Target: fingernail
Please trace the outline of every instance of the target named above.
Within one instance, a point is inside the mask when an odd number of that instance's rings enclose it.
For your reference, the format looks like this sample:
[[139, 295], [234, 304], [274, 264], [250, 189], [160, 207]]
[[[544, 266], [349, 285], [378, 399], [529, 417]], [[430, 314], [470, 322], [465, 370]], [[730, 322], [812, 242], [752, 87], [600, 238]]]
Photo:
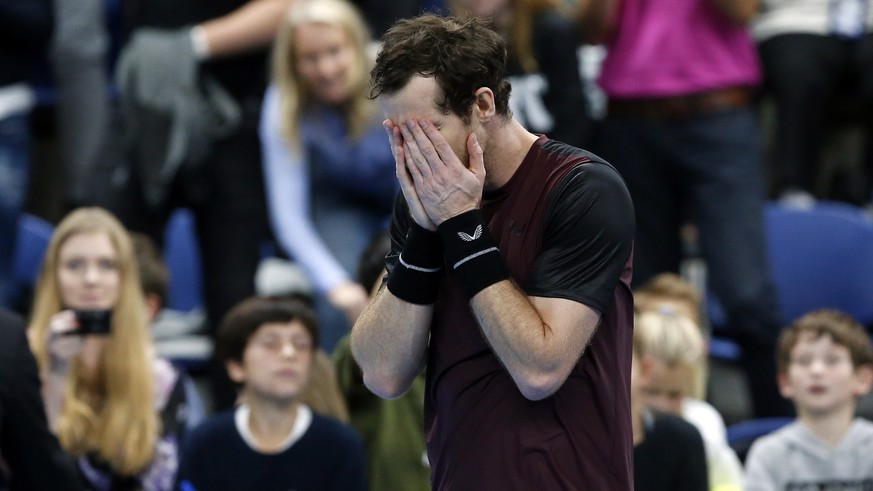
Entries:
[[408, 120], [407, 121], [407, 126], [409, 129], [413, 129], [416, 124], [416, 123], [414, 120], [410, 119]]
[[428, 123], [424, 120], [419, 121], [420, 128], [426, 128]]

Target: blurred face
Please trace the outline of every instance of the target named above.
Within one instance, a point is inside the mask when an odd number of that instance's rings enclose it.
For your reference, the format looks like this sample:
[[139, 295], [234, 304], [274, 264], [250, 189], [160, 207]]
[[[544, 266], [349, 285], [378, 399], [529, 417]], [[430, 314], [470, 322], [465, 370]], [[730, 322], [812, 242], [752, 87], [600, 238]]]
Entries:
[[[389, 95], [383, 94], [379, 98], [384, 115], [398, 125], [406, 124], [407, 119], [426, 120], [431, 122], [440, 132], [447, 141], [460, 161], [469, 166], [469, 156], [466, 145], [467, 138], [473, 130], [472, 126], [467, 124], [458, 116], [454, 114], [445, 114], [437, 107], [436, 102], [442, 95], [442, 91], [433, 77], [416, 76], [399, 92]], [[480, 142], [484, 141], [480, 134]]]
[[88, 232], [70, 236], [60, 247], [57, 268], [57, 280], [62, 304], [67, 308], [80, 309], [107, 310], [113, 308], [119, 298], [121, 277], [116, 250], [108, 235], [102, 232]]
[[793, 399], [801, 415], [827, 415], [843, 409], [854, 409], [855, 398], [867, 392], [870, 387], [870, 367], [865, 367], [855, 370], [848, 348], [835, 343], [829, 335], [823, 335], [816, 338], [812, 333], [803, 333], [791, 351], [787, 373], [779, 375], [780, 392], [784, 397]]
[[319, 102], [330, 105], [336, 105], [344, 103], [349, 100], [352, 81], [350, 80], [356, 62], [354, 49], [350, 38], [340, 27], [323, 24], [306, 24], [297, 28], [294, 36], [297, 64], [296, 68], [301, 78], [301, 82]]
[[641, 386], [641, 393], [643, 404], [650, 407], [674, 414], [681, 415], [682, 411], [682, 400], [688, 395], [693, 379], [693, 371], [691, 367], [681, 364], [672, 366], [651, 357], [644, 357], [645, 372]]
[[300, 395], [309, 378], [313, 357], [313, 340], [301, 321], [294, 321], [287, 323], [268, 323], [261, 326], [251, 337], [243, 354], [242, 364], [231, 361], [228, 365], [229, 375], [233, 380], [246, 386], [247, 395], [291, 403]]

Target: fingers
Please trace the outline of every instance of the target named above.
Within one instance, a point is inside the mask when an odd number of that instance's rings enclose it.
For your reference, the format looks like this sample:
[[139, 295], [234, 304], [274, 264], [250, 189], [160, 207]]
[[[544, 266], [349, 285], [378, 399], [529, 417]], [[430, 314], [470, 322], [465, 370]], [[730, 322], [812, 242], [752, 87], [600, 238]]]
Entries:
[[82, 336], [72, 335], [67, 335], [75, 332], [79, 327], [76, 320], [75, 315], [71, 310], [66, 310], [52, 316], [49, 325], [48, 350], [53, 360], [57, 361], [59, 367], [65, 367], [67, 363], [82, 350], [83, 344]]
[[408, 140], [404, 142], [404, 153], [406, 157], [407, 168], [417, 185], [422, 184], [423, 180], [432, 177], [432, 172], [431, 165], [414, 142], [410, 143]]
[[484, 152], [479, 144], [477, 135], [473, 132], [468, 136], [467, 143], [467, 148], [470, 160], [469, 167], [471, 171], [479, 177], [480, 181], [484, 182], [485, 173], [484, 162]]
[[[416, 186], [416, 182], [421, 183], [423, 179], [419, 165], [413, 160], [411, 147], [415, 147], [416, 151], [418, 150], [410, 133], [408, 141], [401, 132], [401, 127], [397, 125], [390, 119], [385, 119], [383, 123], [395, 161], [395, 172], [402, 192], [416, 223], [429, 230], [434, 230], [435, 226], [427, 215], [420, 198]], [[428, 166], [419, 150], [418, 156], [420, 162], [426, 167]], [[412, 146], [407, 142], [413, 142]]]
[[457, 156], [443, 135], [431, 122], [425, 120], [421, 120], [417, 123], [420, 128], [419, 134], [424, 135], [427, 146], [422, 148], [428, 149], [432, 148], [442, 162], [446, 163], [459, 160]]
[[[454, 153], [443, 136], [431, 123], [421, 120], [408, 119], [401, 129], [405, 141], [415, 143], [409, 147], [415, 147], [416, 154], [413, 155], [416, 164], [420, 166], [426, 166], [429, 168], [435, 168], [457, 159]], [[436, 149], [435, 145], [440, 143], [444, 145], [442, 153]], [[429, 128], [430, 134], [425, 133], [424, 127]]]
[[[436, 152], [432, 150], [430, 158], [425, 154], [425, 148], [420, 141], [421, 139], [428, 140], [418, 127], [416, 122], [411, 124], [417, 129], [420, 136], [418, 139], [410, 128], [410, 124], [404, 125], [401, 128], [402, 135], [404, 140], [404, 149], [406, 153], [408, 165], [415, 167], [420, 174], [426, 178], [430, 177], [432, 173], [432, 166], [440, 164], [439, 160], [434, 160], [433, 157], [436, 156]], [[432, 149], [431, 142], [427, 141], [427, 145]], [[410, 168], [411, 173], [414, 169]]]
[[383, 127], [385, 130], [389, 140], [389, 145], [396, 163], [398, 160], [398, 151], [402, 150], [402, 136], [400, 135], [399, 128], [389, 119], [383, 120]]
[[64, 310], [52, 316], [49, 322], [49, 332], [53, 335], [57, 335], [68, 334], [78, 329], [78, 325], [75, 314], [72, 310]]
[[[411, 176], [408, 167], [408, 152], [405, 151], [405, 144], [399, 128], [389, 119], [385, 119], [383, 123], [395, 162], [395, 174], [400, 184], [402, 189], [413, 185]], [[407, 195], [405, 189], [403, 194]]]

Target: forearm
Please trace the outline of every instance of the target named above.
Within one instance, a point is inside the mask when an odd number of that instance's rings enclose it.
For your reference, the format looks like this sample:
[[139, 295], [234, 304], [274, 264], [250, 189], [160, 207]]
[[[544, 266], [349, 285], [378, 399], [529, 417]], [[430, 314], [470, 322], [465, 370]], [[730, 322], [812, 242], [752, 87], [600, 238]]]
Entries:
[[509, 373], [524, 396], [532, 400], [539, 400], [551, 395], [560, 388], [576, 361], [576, 357], [567, 356], [566, 348], [575, 342], [570, 336], [563, 336], [546, 322], [528, 298], [509, 280], [492, 285], [475, 295], [470, 302], [474, 314], [491, 348]]
[[739, 25], [745, 25], [749, 23], [758, 11], [759, 7], [759, 0], [708, 0], [713, 5], [733, 22]]
[[371, 391], [384, 398], [396, 398], [405, 393], [424, 366], [434, 305], [416, 305], [399, 299], [387, 288], [382, 288], [360, 316], [352, 329], [351, 338], [351, 348], [353, 356], [363, 371], [364, 383]]
[[49, 429], [54, 432], [57, 425], [57, 421], [61, 413], [65, 394], [66, 380], [66, 374], [61, 374], [48, 371], [41, 376], [42, 384], [41, 390], [45, 408]]
[[204, 31], [210, 58], [220, 58], [235, 55], [268, 47], [274, 39], [279, 27], [284, 20], [286, 11], [294, 0], [253, 0], [227, 15], [200, 24]]

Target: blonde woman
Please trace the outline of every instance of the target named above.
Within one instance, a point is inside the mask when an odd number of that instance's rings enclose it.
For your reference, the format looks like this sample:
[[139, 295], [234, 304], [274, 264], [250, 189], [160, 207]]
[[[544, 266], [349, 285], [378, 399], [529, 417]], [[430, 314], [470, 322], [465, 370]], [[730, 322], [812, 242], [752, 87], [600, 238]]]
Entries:
[[174, 372], [168, 362], [155, 358], [148, 330], [146, 307], [130, 239], [127, 232], [114, 216], [100, 208], [82, 208], [72, 212], [59, 223], [47, 249], [34, 298], [34, 305], [28, 330], [31, 344], [39, 365], [49, 422], [65, 450], [77, 458], [80, 473], [94, 490], [123, 489], [163, 490], [171, 488], [177, 464], [176, 435], [184, 426], [184, 394], [174, 378]]
[[329, 351], [369, 301], [367, 292], [353, 277], [359, 257], [375, 232], [381, 229], [388, 217], [398, 190], [393, 159], [378, 107], [368, 97], [368, 81], [371, 58], [368, 54], [369, 35], [362, 17], [352, 5], [342, 0], [299, 0], [291, 6], [275, 42], [272, 66], [272, 83], [265, 96], [260, 129], [266, 187], [272, 226], [280, 246], [305, 270], [316, 291], [316, 307], [323, 330], [322, 345]]

